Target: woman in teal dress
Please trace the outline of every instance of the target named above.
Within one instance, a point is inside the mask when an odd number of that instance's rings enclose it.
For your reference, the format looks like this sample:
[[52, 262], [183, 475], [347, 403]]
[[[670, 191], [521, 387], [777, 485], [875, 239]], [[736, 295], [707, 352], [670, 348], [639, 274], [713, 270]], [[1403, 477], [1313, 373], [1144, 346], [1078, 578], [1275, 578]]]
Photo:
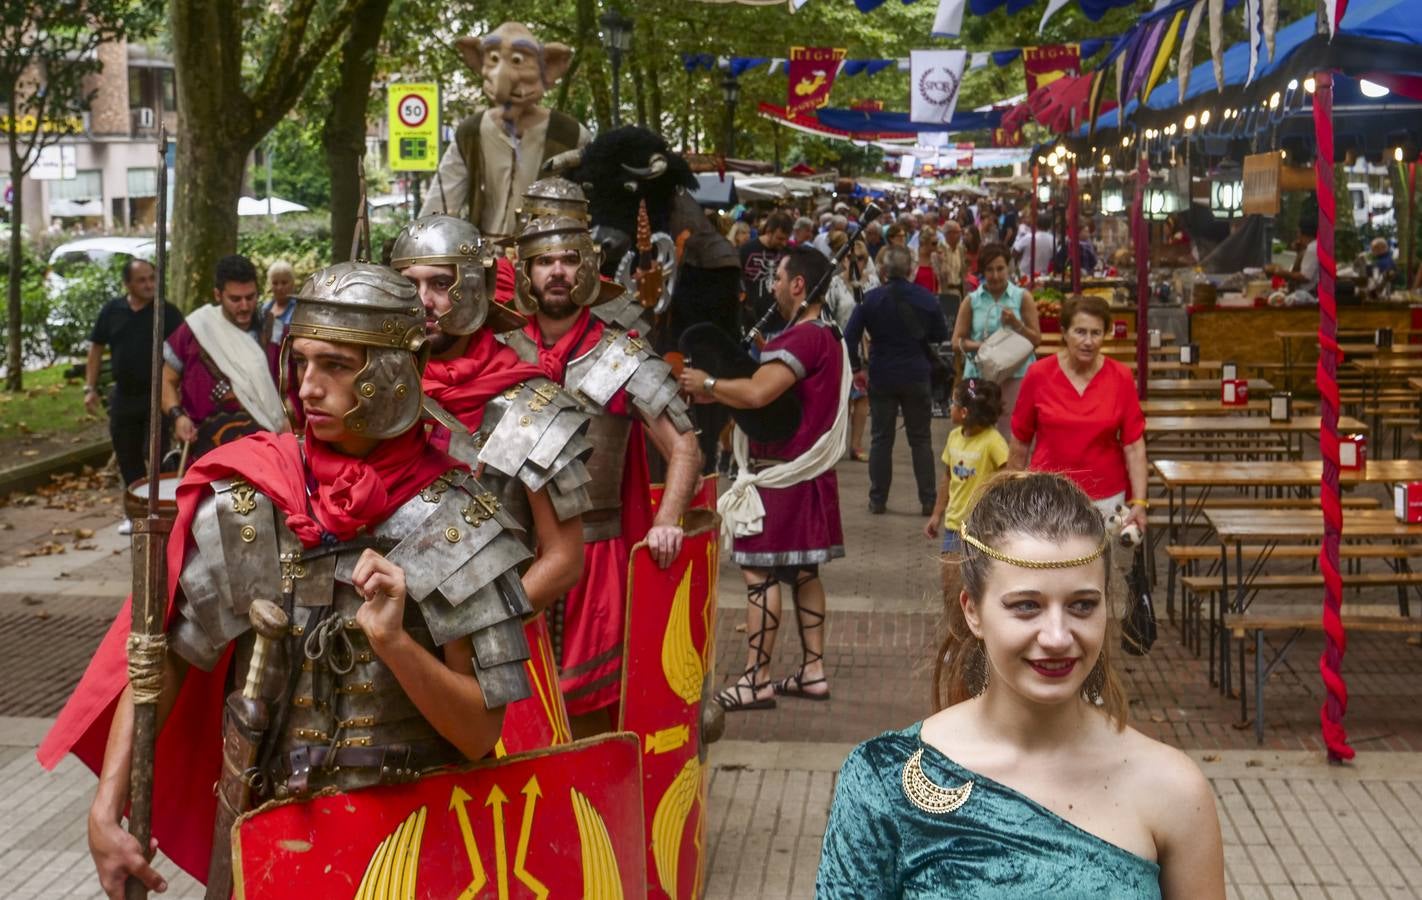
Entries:
[[[1009, 276], [1009, 256], [1007, 248], [1000, 244], [984, 244], [977, 257], [982, 279], [980, 285], [959, 306], [951, 337], [951, 347], [965, 357], [963, 378], [980, 377], [975, 353], [994, 332], [1008, 327], [1027, 338], [1035, 347], [1042, 342], [1038, 312], [1031, 292], [1012, 283]], [[1011, 439], [1010, 421], [1026, 370], [1036, 358], [1030, 353], [1013, 374], [999, 382], [1004, 406], [996, 427], [1005, 439]]]
[[816, 881], [819, 900], [894, 898], [1184, 898], [1210, 900], [1225, 897], [1222, 843], [1212, 788], [1190, 758], [1127, 727], [1128, 705], [1112, 661], [1120, 636], [1111, 600], [1121, 595], [1103, 519], [1075, 483], [1053, 474], [1008, 473], [989, 483], [963, 525], [962, 594], [945, 600], [948, 632], [938, 657], [933, 696], [940, 712], [904, 730], [884, 734], [855, 748], [840, 772]]

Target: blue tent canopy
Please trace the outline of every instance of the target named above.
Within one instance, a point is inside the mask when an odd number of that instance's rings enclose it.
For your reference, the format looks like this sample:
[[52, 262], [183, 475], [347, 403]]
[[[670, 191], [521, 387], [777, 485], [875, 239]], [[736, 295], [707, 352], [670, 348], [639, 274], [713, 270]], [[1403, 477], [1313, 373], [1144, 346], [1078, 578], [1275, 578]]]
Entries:
[[827, 127], [848, 132], [887, 132], [904, 133], [927, 132], [961, 132], [987, 130], [996, 127], [1000, 122], [1003, 111], [997, 110], [985, 112], [956, 112], [949, 124], [939, 125], [910, 122], [908, 112], [875, 112], [836, 108], [826, 108], [818, 111], [819, 122]]
[[[1280, 81], [1324, 67], [1334, 67], [1357, 74], [1372, 71], [1408, 72], [1422, 70], [1422, 16], [1418, 15], [1416, 0], [1352, 0], [1332, 42], [1317, 33], [1313, 15], [1292, 23], [1277, 31], [1274, 58], [1269, 61], [1262, 49], [1255, 76], [1241, 102], [1278, 90]], [[1163, 83], [1151, 93], [1142, 111], [1138, 100], [1127, 104], [1126, 119], [1149, 125], [1164, 119], [1163, 112], [1178, 115], [1178, 109], [1200, 107], [1218, 95], [1212, 60], [1193, 67], [1183, 103], [1176, 79]], [[1229, 47], [1222, 56], [1226, 88], [1242, 88], [1248, 79], [1249, 49], [1247, 40]], [[1097, 130], [1110, 130], [1119, 127], [1119, 111], [1111, 111], [1098, 117]]]

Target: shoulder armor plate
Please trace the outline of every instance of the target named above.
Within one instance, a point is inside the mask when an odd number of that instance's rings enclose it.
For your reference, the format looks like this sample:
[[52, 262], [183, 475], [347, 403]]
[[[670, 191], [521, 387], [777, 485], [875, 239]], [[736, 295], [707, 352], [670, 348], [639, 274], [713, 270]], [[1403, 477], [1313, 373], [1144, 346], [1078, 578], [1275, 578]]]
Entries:
[[504, 332], [496, 335], [495, 339], [514, 350], [517, 355], [523, 362], [537, 364], [539, 359], [539, 351], [535, 341], [520, 329]]
[[603, 322], [621, 331], [635, 330], [641, 335], [645, 336], [651, 333], [651, 324], [645, 316], [646, 310], [631, 292], [625, 292], [610, 300], [591, 307], [591, 313]]
[[506, 475], [515, 476], [531, 490], [541, 490], [558, 474], [560, 466], [585, 457], [592, 449], [582, 437], [586, 430], [589, 418], [576, 399], [549, 379], [539, 377], [514, 386], [489, 401], [476, 441], [480, 444], [478, 462]]

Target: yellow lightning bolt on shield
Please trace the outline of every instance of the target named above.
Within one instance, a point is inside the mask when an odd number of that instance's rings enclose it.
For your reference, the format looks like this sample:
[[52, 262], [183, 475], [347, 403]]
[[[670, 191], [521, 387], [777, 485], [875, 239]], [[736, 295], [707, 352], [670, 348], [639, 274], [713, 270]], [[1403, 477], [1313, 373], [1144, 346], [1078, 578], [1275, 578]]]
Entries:
[[541, 797], [541, 789], [535, 774], [529, 780], [521, 790], [525, 799], [514, 865], [514, 874], [518, 881], [534, 893], [539, 900], [546, 900], [549, 894], [549, 889], [527, 871], [526, 864], [537, 800]]
[[687, 704], [696, 704], [700, 699], [703, 671], [702, 660], [692, 640], [690, 617], [691, 582], [694, 566], [688, 565], [675, 592], [663, 641], [661, 659], [663, 671], [668, 687]]
[[458, 900], [475, 900], [488, 881], [474, 835], [466, 804], [473, 798], [461, 788], [455, 787], [451, 795], [450, 809], [455, 811], [472, 873], [471, 883], [459, 896]]
[[624, 896], [620, 873], [620, 868], [605, 821], [588, 798], [574, 788], [570, 788], [570, 795], [579, 834], [582, 856], [583, 897], [601, 900], [623, 900]]
[[499, 900], [510, 900], [509, 886], [506, 837], [504, 829], [504, 808], [510, 800], [496, 783], [490, 791], [484, 806], [491, 808], [494, 822], [496, 874]]

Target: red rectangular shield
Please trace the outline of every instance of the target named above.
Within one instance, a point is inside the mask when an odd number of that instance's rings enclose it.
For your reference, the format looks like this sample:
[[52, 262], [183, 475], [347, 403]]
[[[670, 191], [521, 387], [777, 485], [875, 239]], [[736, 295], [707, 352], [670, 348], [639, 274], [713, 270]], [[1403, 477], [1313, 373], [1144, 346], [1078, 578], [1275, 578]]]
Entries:
[[639, 898], [645, 894], [645, 845], [637, 738], [616, 734], [424, 777], [417, 781], [267, 805], [242, 817], [233, 829], [235, 896], [240, 900], [312, 900], [337, 897], [448, 900], [459, 897], [541, 898], [546, 896]]

